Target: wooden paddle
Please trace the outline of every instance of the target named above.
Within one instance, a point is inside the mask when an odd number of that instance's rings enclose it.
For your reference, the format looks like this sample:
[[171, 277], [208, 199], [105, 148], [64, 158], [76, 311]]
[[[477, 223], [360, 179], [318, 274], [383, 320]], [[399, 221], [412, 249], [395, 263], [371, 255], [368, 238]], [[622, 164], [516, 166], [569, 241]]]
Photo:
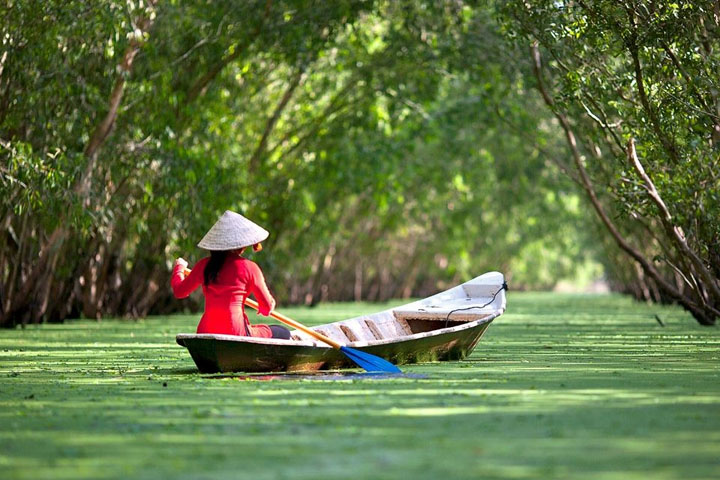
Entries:
[[[269, 315], [273, 318], [287, 325], [302, 331], [342, 352], [356, 364], [369, 372], [402, 373], [398, 367], [387, 361], [379, 357], [343, 345], [316, 331], [311, 329], [296, 321], [286, 316], [275, 311], [271, 311]], [[257, 302], [247, 297], [243, 303], [258, 311], [259, 307]], [[185, 268], [183, 273], [188, 276], [192, 270]]]

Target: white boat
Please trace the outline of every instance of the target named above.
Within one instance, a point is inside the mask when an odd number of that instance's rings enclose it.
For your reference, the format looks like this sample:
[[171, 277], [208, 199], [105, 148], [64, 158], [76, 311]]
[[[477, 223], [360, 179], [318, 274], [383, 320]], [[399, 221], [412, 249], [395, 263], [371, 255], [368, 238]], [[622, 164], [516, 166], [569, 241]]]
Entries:
[[[420, 362], [458, 360], [467, 357], [473, 350], [492, 321], [504, 313], [506, 306], [506, 286], [503, 275], [498, 272], [490, 272], [450, 289], [427, 298], [373, 314], [316, 326], [312, 329], [349, 347], [381, 357], [397, 365]], [[355, 367], [354, 363], [342, 353], [315, 339], [305, 332], [293, 330], [291, 340], [210, 334], [177, 334], [176, 342], [187, 348], [200, 371], [205, 373], [234, 372], [312, 371]]]

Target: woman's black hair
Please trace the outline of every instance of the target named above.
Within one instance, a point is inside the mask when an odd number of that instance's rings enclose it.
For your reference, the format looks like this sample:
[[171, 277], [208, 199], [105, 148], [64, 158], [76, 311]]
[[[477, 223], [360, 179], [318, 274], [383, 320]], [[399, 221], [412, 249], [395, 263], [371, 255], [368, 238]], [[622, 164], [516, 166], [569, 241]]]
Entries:
[[207, 286], [216, 281], [218, 274], [224, 263], [229, 251], [211, 251], [210, 259], [205, 267], [204, 272], [204, 285]]

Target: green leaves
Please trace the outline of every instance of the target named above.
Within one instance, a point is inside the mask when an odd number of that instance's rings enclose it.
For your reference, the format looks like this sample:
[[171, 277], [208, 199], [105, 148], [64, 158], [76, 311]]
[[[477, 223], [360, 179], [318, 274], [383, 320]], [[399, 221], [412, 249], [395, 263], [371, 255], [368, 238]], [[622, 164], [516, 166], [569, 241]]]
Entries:
[[[697, 307], [694, 313], [698, 320], [712, 323], [719, 313], [720, 293], [717, 259], [699, 252], [709, 252], [717, 243], [718, 221], [720, 211], [697, 211], [709, 193], [720, 190], [720, 177], [715, 173], [719, 146], [716, 81], [720, 60], [716, 46], [717, 17], [709, 4], [687, 2], [654, 4], [603, 1], [599, 2], [544, 2], [530, 7], [524, 2], [510, 2], [502, 9], [509, 28], [516, 30], [522, 42], [539, 41], [545, 62], [542, 72], [554, 101], [554, 112], [565, 117], [577, 140], [575, 147], [583, 158], [591, 181], [604, 208], [615, 213], [626, 242], [617, 242], [637, 249], [634, 258], [656, 258], [662, 253], [661, 274], [645, 261], [640, 279], [633, 264], [618, 265], [615, 271], [629, 270], [620, 281], [629, 290], [637, 290], [626, 282], [645, 283], [645, 276], [652, 278], [640, 294], [647, 299], [654, 288], [656, 300], [670, 298], [680, 301], [688, 308]], [[627, 142], [634, 138], [639, 160], [648, 175], [646, 179], [628, 160]], [[682, 231], [688, 245], [676, 235], [675, 231]], [[663, 201], [668, 213], [658, 205]]]
[[[573, 274], [574, 263], [560, 260], [569, 242], [588, 247], [568, 254], [581, 262], [596, 245], [584, 235], [588, 220], [557, 198], [573, 198], [574, 189], [539, 152], [559, 152], [557, 133], [529, 90], [524, 55], [501, 38], [492, 7], [450, 2], [336, 1], [159, 2], [153, 11], [147, 2], [28, 2], [12, 5], [12, 22], [1, 27], [10, 44], [0, 80], [0, 136], [16, 153], [1, 153], [15, 164], [0, 177], [9, 190], [0, 220], [19, 232], [26, 221], [28, 237], [22, 250], [0, 247], [0, 274], [16, 292], [55, 229], [69, 228], [55, 266], [43, 271], [49, 290], [48, 312], [27, 314], [53, 319], [83, 313], [91, 318], [105, 312], [133, 315], [178, 308], [167, 287], [167, 267], [176, 255], [196, 260], [205, 254], [194, 246], [225, 208], [240, 211], [272, 231], [265, 250], [257, 257], [280, 301], [307, 302], [337, 298], [372, 298], [428, 293], [486, 270], [515, 268], [514, 284], [529, 287], [549, 286], [560, 277]], [[117, 113], [95, 156], [86, 154], [88, 142], [111, 108], [118, 81], [123, 87]], [[594, 77], [590, 68], [567, 76], [569, 104]], [[592, 23], [577, 16], [563, 35], [576, 40], [592, 36]], [[539, 251], [549, 259], [536, 275], [529, 266]], [[76, 195], [76, 183], [88, 171], [88, 195]], [[139, 40], [131, 68], [122, 67], [133, 41]], [[53, 279], [53, 268], [75, 273], [75, 278]], [[18, 274], [1, 259], [22, 257]], [[138, 18], [152, 18], [152, 26], [138, 31]]]

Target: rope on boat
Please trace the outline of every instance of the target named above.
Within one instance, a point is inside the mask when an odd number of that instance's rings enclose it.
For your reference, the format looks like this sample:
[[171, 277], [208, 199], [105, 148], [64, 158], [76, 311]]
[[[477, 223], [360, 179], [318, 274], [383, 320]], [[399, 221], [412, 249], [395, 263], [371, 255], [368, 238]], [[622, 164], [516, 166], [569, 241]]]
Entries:
[[495, 299], [500, 292], [504, 290], [508, 290], [508, 284], [503, 280], [503, 285], [494, 293], [490, 301], [483, 305], [479, 306], [475, 305], [476, 306], [465, 307], [454, 309], [449, 312], [446, 317], [445, 324], [444, 328], [447, 328], [450, 317], [453, 313], [460, 311], [468, 310], [476, 308], [483, 308], [491, 304]]

